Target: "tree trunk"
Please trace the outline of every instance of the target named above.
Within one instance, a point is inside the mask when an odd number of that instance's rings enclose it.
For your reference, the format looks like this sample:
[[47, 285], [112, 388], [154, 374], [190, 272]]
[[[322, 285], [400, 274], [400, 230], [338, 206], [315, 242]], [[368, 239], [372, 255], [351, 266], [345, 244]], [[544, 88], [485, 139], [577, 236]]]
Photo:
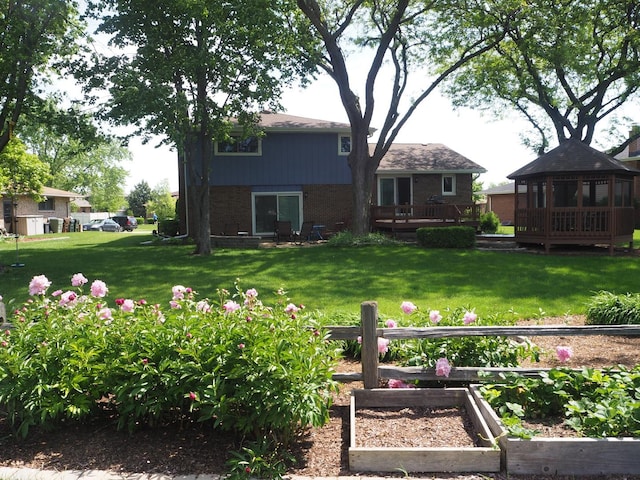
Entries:
[[352, 149], [348, 157], [348, 160], [352, 175], [353, 215], [352, 232], [356, 235], [363, 235], [371, 231], [371, 210], [375, 173], [380, 160], [376, 160], [369, 155], [368, 136], [368, 127], [363, 119], [358, 119], [352, 122]]
[[194, 254], [203, 255], [209, 255], [211, 251], [210, 205], [209, 166], [211, 155], [212, 140], [206, 134], [199, 134], [187, 135], [187, 144], [185, 150], [188, 176], [187, 183], [191, 235], [194, 240], [196, 246]]

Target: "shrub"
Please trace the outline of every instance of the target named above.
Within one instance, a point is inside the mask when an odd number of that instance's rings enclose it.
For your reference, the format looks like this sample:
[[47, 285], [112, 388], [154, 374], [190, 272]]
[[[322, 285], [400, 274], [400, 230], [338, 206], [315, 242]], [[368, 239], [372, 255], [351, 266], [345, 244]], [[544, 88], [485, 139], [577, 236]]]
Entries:
[[175, 285], [169, 311], [141, 300], [120, 299], [110, 302], [106, 299], [106, 285], [96, 280], [89, 295], [83, 292], [82, 282], [67, 292], [57, 291], [48, 297], [46, 277], [34, 277], [32, 297], [16, 315], [17, 322], [14, 328], [5, 332], [0, 342], [0, 404], [15, 432], [23, 438], [33, 425], [50, 426], [67, 419], [82, 419], [96, 414], [102, 408], [116, 415], [118, 427], [132, 429], [188, 419], [206, 422], [249, 438], [271, 438], [285, 446], [303, 427], [326, 423], [334, 383], [331, 378], [337, 351], [326, 339], [315, 314], [291, 303], [281, 291], [275, 306], [264, 306], [254, 290], [219, 291], [216, 300], [201, 299], [190, 289]]
[[179, 232], [179, 220], [175, 219], [165, 219], [158, 222], [158, 233], [167, 236], [177, 236]]
[[628, 293], [623, 295], [619, 295], [606, 291], [600, 291], [592, 297], [587, 306], [586, 313], [586, 323], [593, 325], [611, 325], [640, 324], [640, 294], [636, 294]]
[[497, 215], [492, 211], [484, 213], [480, 216], [480, 230], [485, 233], [493, 234], [497, 232], [500, 226], [500, 221]]
[[348, 231], [344, 231], [338, 233], [330, 238], [327, 243], [329, 246], [336, 247], [358, 247], [370, 245], [397, 245], [399, 242], [382, 234], [383, 233], [374, 232], [363, 235], [355, 235]]
[[420, 246], [431, 248], [473, 248], [475, 245], [475, 230], [473, 227], [461, 226], [453, 226], [451, 227], [425, 227], [417, 229], [417, 241]]

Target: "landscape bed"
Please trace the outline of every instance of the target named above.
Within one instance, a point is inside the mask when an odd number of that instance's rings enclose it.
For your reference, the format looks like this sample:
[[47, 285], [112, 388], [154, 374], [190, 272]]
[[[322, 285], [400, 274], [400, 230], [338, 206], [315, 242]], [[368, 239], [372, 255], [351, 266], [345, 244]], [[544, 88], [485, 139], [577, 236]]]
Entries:
[[503, 469], [509, 474], [544, 475], [584, 475], [591, 476], [614, 475], [640, 475], [640, 439], [634, 437], [606, 438], [571, 437], [551, 437], [535, 436], [530, 439], [523, 439], [508, 435], [507, 430], [496, 412], [482, 396], [478, 385], [471, 385], [471, 394], [494, 437], [498, 439], [502, 454]]
[[[500, 452], [494, 438], [468, 389], [463, 388], [427, 389], [387, 389], [353, 390], [350, 407], [350, 422], [349, 471], [399, 472], [500, 472]], [[384, 408], [394, 409], [404, 407], [430, 407], [435, 408], [464, 407], [477, 437], [476, 446], [462, 447], [378, 447], [359, 446], [357, 409]]]

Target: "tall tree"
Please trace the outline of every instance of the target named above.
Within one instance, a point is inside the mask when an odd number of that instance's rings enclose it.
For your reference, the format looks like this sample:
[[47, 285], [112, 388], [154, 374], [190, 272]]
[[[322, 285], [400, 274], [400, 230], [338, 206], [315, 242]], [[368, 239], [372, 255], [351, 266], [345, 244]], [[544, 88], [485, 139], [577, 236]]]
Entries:
[[[638, 97], [637, 92], [640, 85], [640, 3], [636, 0], [532, 0], [518, 3], [517, 15], [512, 15], [512, 0], [496, 1], [496, 15], [502, 10], [512, 16], [511, 27], [506, 38], [487, 55], [477, 58], [452, 76], [447, 90], [456, 104], [489, 109], [499, 115], [507, 108], [515, 109], [529, 121], [535, 136], [526, 142], [540, 153], [544, 153], [554, 138], [560, 143], [571, 138], [590, 144], [603, 121], [616, 116], [624, 104]], [[629, 142], [625, 130], [623, 143], [611, 153], [620, 152]]]
[[[450, 74], [466, 63], [495, 46], [504, 36], [506, 22], [502, 22], [495, 18], [489, 8], [490, 2], [454, 0], [427, 1], [419, 0], [297, 0], [297, 4], [311, 22], [324, 47], [320, 66], [337, 84], [342, 102], [351, 126], [351, 151], [348, 158], [353, 184], [353, 228], [356, 233], [366, 233], [370, 228], [370, 208], [376, 169], [401, 129], [416, 109]], [[372, 121], [380, 94], [375, 88], [382, 82], [391, 85], [386, 93], [389, 98], [382, 110], [382, 123], [374, 151], [370, 154], [368, 144]], [[364, 86], [353, 86], [353, 78], [363, 64], [351, 61], [347, 52], [354, 49], [371, 52]], [[436, 55], [446, 64], [428, 76], [422, 66], [431, 64], [431, 57]], [[415, 80], [410, 84], [410, 76], [413, 71]], [[382, 69], [387, 61], [389, 72]], [[459, 29], [461, 21], [466, 25]]]
[[25, 113], [17, 130], [27, 147], [38, 156], [40, 160], [48, 164], [52, 175], [46, 185], [88, 195], [94, 209], [104, 211], [115, 211], [124, 205], [124, 184], [128, 173], [121, 163], [130, 160], [130, 153], [118, 140], [100, 134], [91, 117], [73, 108], [64, 111], [58, 107], [57, 99], [49, 98], [44, 101], [34, 101]]
[[93, 83], [103, 71], [104, 86], [110, 89], [111, 98], [107, 105], [108, 114], [116, 122], [137, 124], [139, 134], [150, 133], [163, 135], [178, 150], [179, 164], [186, 167], [187, 179], [181, 181], [181, 197], [188, 200], [190, 217], [189, 228], [196, 245], [196, 253], [205, 255], [211, 252], [210, 239], [209, 164], [214, 140], [227, 140], [231, 125], [229, 120], [232, 116], [249, 129], [256, 119], [255, 112], [264, 106], [277, 107], [282, 88], [307, 70], [313, 63], [301, 60], [302, 48], [310, 31], [298, 28], [294, 14], [295, 5], [292, 0], [244, 0], [240, 2], [214, 2], [202, 0], [97, 0], [89, 2], [91, 7], [104, 11], [100, 31], [112, 36], [112, 44], [125, 51], [100, 63], [97, 71], [89, 72]]
[[36, 94], [35, 90], [36, 76], [43, 76], [56, 61], [73, 54], [76, 50], [76, 39], [79, 34], [78, 14], [76, 2], [71, 0], [0, 0], [0, 94], [0, 152], [9, 141], [14, 127], [17, 123], [25, 105]]
[[141, 217], [146, 217], [146, 209], [147, 203], [152, 199], [152, 192], [148, 183], [143, 180], [134, 186], [134, 187], [127, 197], [128, 204], [134, 216]]

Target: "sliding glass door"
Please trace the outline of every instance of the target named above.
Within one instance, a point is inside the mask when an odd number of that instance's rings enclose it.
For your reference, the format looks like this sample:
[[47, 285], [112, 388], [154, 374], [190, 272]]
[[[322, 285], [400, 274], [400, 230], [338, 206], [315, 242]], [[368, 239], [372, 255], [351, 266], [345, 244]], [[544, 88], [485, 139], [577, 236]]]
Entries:
[[266, 234], [272, 234], [274, 231], [274, 223], [276, 220], [283, 221], [291, 221], [293, 230], [300, 230], [302, 211], [302, 196], [301, 192], [270, 192], [268, 193], [253, 193], [253, 231], [255, 235]]

